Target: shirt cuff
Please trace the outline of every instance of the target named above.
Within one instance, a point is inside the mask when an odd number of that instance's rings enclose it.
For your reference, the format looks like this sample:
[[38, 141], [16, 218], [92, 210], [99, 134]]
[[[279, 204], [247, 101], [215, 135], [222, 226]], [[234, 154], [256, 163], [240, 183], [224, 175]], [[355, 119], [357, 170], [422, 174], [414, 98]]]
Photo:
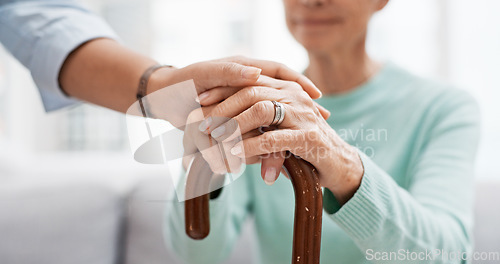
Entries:
[[44, 30], [43, 37], [41, 37], [34, 47], [32, 60], [29, 66], [33, 79], [39, 90], [44, 107], [47, 112], [59, 109], [77, 103], [76, 99], [68, 97], [60, 88], [58, 80], [60, 70], [68, 55], [77, 48], [83, 44], [93, 39], [100, 38], [106, 38], [119, 39], [116, 35], [104, 20], [91, 13], [72, 10], [55, 23], [50, 24], [50, 26]]
[[323, 207], [325, 211], [329, 214], [334, 214], [338, 212], [342, 206], [337, 200], [334, 195], [328, 188], [324, 188], [323, 201]]
[[341, 207], [340, 207], [336, 213], [329, 215], [335, 222], [353, 238], [357, 240], [363, 240], [368, 238], [380, 230], [387, 213], [387, 206], [389, 203], [389, 197], [388, 190], [391, 186], [387, 175], [368, 157], [358, 149], [365, 171], [359, 188], [351, 199]]

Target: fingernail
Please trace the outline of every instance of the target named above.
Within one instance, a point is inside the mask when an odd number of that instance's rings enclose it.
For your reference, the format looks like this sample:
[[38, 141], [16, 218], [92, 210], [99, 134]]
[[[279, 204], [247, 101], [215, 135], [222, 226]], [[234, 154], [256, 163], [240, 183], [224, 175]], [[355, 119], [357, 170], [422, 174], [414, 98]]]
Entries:
[[271, 168], [267, 168], [264, 176], [264, 180], [267, 185], [273, 185], [276, 180], [276, 169], [272, 167]]
[[209, 117], [207, 118], [201, 122], [199, 126], [199, 130], [202, 132], [205, 132], [209, 127], [212, 121], [212, 119], [213, 118]]
[[215, 138], [218, 138], [224, 134], [226, 130], [225, 127], [225, 125], [222, 125], [216, 128], [211, 132], [211, 136]]
[[201, 103], [206, 99], [208, 98], [210, 94], [209, 95], [209, 91], [208, 91], [201, 93], [198, 97], [198, 102]]
[[231, 154], [236, 156], [240, 154], [241, 154], [242, 150], [241, 144], [240, 146], [239, 144], [235, 146], [231, 149]]
[[258, 68], [252, 67], [245, 67], [242, 71], [242, 77], [246, 79], [256, 79], [259, 77], [262, 70]]

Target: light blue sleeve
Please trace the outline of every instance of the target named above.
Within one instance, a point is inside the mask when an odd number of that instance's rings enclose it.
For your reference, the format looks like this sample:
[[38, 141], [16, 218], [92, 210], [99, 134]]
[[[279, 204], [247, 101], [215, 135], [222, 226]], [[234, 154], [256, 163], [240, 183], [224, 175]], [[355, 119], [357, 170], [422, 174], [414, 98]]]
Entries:
[[13, 56], [29, 69], [35, 83], [38, 88], [46, 111], [52, 111], [75, 103], [77, 100], [69, 97], [61, 91], [58, 81], [60, 69], [68, 55], [79, 46], [90, 40], [103, 37], [117, 39], [116, 34], [104, 20], [84, 8], [75, 1], [67, 0], [51, 0], [37, 1], [19, 0], [15, 1], [0, 0], [0, 41]]

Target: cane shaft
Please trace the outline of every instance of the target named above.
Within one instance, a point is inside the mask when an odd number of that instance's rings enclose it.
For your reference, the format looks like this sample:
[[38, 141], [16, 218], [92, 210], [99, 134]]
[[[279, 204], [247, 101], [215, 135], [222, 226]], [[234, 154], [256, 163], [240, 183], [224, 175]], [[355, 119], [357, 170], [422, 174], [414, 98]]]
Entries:
[[[285, 160], [284, 166], [291, 180], [294, 189], [295, 197], [295, 212], [293, 241], [292, 264], [302, 263], [309, 264], [319, 264], [320, 258], [322, 221], [322, 194], [316, 169], [308, 162], [292, 155]], [[208, 236], [210, 230], [209, 211], [209, 197], [208, 190], [209, 182], [211, 177], [207, 177], [211, 172], [210, 167], [202, 157], [199, 155], [194, 159], [189, 172], [186, 187], [186, 193], [194, 191], [205, 191], [203, 195], [185, 201], [185, 216], [186, 232], [189, 237], [199, 240]], [[206, 190], [200, 190], [200, 188], [206, 188]]]

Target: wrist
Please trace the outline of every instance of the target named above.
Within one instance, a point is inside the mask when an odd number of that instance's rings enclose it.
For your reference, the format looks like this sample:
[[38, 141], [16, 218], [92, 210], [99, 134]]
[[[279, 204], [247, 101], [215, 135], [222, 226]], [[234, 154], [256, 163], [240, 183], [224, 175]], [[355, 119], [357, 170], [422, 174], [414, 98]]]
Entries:
[[178, 69], [174, 67], [162, 67], [151, 74], [148, 84], [147, 89], [147, 93], [145, 94], [150, 94], [175, 83], [174, 76], [174, 72]]
[[346, 156], [343, 160], [343, 165], [341, 165], [345, 168], [341, 171], [344, 171], [343, 175], [340, 180], [335, 183], [337, 184], [327, 187], [334, 195], [340, 205], [343, 205], [349, 201], [354, 195], [359, 188], [361, 184], [362, 178], [364, 174], [364, 168], [360, 157], [356, 150], [351, 146], [349, 146]]

